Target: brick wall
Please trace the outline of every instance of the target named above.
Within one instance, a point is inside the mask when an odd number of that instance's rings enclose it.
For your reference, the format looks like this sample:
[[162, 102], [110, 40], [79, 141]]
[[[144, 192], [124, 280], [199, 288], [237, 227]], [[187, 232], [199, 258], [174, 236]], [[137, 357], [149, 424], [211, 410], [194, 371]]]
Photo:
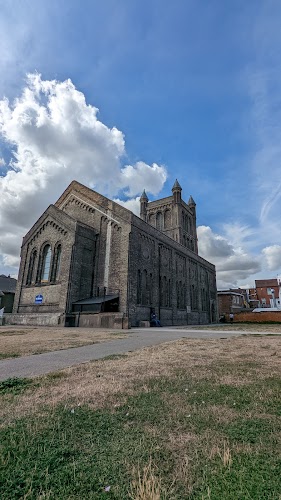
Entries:
[[[255, 313], [250, 311], [248, 312], [244, 312], [235, 313], [234, 316], [234, 322], [250, 322], [255, 323], [270, 322], [274, 322], [281, 323], [281, 311], [275, 311], [269, 312], [271, 311], [259, 312]], [[226, 319], [229, 320], [229, 318]]]

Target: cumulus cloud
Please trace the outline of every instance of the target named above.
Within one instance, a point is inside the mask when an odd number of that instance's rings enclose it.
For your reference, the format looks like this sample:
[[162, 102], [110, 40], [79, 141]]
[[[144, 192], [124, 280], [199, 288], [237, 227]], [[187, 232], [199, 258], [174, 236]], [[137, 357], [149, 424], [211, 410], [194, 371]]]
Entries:
[[274, 245], [266, 247], [262, 250], [262, 253], [265, 258], [267, 265], [268, 269], [272, 271], [279, 271], [281, 268], [281, 246], [279, 245]]
[[113, 200], [129, 210], [136, 214], [138, 217], [140, 213], [140, 197], [135, 197], [137, 198], [134, 198], [126, 200], [122, 200], [118, 198], [116, 198]]
[[[151, 167], [143, 162], [139, 161], [134, 166], [128, 165], [121, 169], [121, 184], [129, 186], [126, 192], [127, 196], [133, 196], [140, 192], [140, 186], [141, 190], [146, 189], [153, 194], [157, 194], [160, 190], [164, 184], [167, 178], [167, 173], [164, 167], [153, 163]], [[146, 188], [151, 185], [150, 189]]]
[[198, 232], [198, 236], [199, 252], [203, 257], [208, 256], [209, 259], [216, 258], [223, 258], [228, 257], [234, 253], [233, 248], [227, 240], [221, 236], [212, 232], [211, 228], [208, 226], [199, 226], [197, 232]]
[[[5, 176], [0, 177], [0, 222], [1, 232], [0, 253], [5, 264], [10, 265], [19, 254], [20, 239], [50, 203], [54, 202], [71, 181], [75, 179], [110, 196], [123, 192], [126, 196], [135, 197], [145, 188], [150, 193], [157, 194], [162, 188], [167, 176], [165, 167], [156, 164], [148, 165], [140, 160], [134, 165], [124, 165], [123, 159], [126, 155], [124, 134], [115, 127], [109, 128], [98, 119], [98, 108], [86, 103], [84, 94], [78, 91], [69, 79], [63, 82], [43, 80], [39, 74], [29, 74], [22, 95], [11, 104], [7, 99], [0, 100], [0, 136], [10, 147], [12, 152], [8, 171]], [[135, 199], [131, 204], [135, 207]]]
[[227, 288], [239, 286], [239, 281], [244, 281], [245, 279], [261, 270], [261, 266], [259, 258], [249, 254], [240, 247], [234, 247], [228, 239], [213, 232], [211, 228], [207, 226], [199, 226], [197, 230], [198, 240], [199, 254], [206, 259], [213, 263], [216, 267], [218, 288]]

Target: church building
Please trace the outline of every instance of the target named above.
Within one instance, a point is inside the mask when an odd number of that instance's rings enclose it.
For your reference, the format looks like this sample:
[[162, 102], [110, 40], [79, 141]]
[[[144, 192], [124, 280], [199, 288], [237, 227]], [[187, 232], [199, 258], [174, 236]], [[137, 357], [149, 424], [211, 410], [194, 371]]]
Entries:
[[196, 205], [191, 195], [187, 203], [181, 197], [182, 188], [176, 179], [171, 196], [150, 202], [144, 190], [140, 200], [140, 217], [120, 205], [76, 181], [72, 182], [55, 204], [49, 206], [22, 240], [21, 261], [13, 312], [8, 322], [20, 324], [111, 327], [129, 328], [142, 325], [144, 321], [149, 321], [153, 309], [163, 325], [205, 324], [217, 321], [217, 311], [215, 267], [198, 255], [196, 224]]

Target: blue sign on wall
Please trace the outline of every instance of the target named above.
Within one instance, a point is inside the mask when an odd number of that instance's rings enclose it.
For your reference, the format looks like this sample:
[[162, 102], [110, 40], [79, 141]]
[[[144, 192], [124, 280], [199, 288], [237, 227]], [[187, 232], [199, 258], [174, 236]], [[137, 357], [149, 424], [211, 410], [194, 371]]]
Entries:
[[43, 300], [43, 295], [39, 294], [37, 296], [36, 294], [35, 300], [35, 304], [42, 304]]

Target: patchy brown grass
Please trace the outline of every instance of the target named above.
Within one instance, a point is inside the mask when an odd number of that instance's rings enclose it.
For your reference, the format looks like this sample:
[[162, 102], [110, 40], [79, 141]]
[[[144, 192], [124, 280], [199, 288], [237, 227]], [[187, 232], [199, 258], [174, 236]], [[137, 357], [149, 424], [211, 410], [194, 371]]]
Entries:
[[167, 498], [166, 493], [164, 497], [163, 496], [163, 489], [161, 486], [161, 479], [156, 475], [150, 459], [150, 461], [141, 471], [139, 467], [134, 469], [133, 467], [132, 476], [136, 478], [132, 481], [131, 485], [130, 498], [133, 500], [160, 500], [162, 498]]
[[[66, 431], [70, 427], [69, 440], [74, 436], [73, 445], [77, 446], [76, 435], [81, 440], [82, 458], [89, 445], [89, 426], [83, 439], [79, 432], [91, 421], [98, 440], [93, 439], [93, 447], [109, 431], [104, 444], [105, 458], [100, 470], [107, 470], [111, 452], [114, 465], [118, 458], [127, 491], [121, 495], [121, 479], [115, 484], [108, 482], [117, 498], [131, 498], [135, 500], [150, 500], [192, 498], [236, 498], [237, 489], [244, 487], [240, 498], [266, 498], [267, 490], [273, 483], [271, 499], [278, 498], [275, 494], [279, 487], [276, 471], [281, 440], [278, 406], [277, 378], [281, 372], [281, 336], [242, 336], [225, 339], [184, 339], [144, 349], [118, 357], [96, 361], [57, 372], [47, 376], [34, 378], [34, 384], [17, 393], [4, 393], [0, 399], [0, 413], [4, 435], [7, 424], [12, 437], [13, 427], [18, 432], [12, 440], [16, 444], [20, 438], [30, 445], [31, 436], [39, 435], [40, 441], [34, 444], [36, 454], [46, 427], [56, 430], [58, 411], [62, 412], [64, 427], [58, 426], [56, 434], [51, 434], [53, 440], [61, 439], [64, 451]], [[21, 427], [17, 430], [17, 419], [26, 415], [24, 433]], [[261, 493], [256, 493], [256, 484], [262, 485], [267, 482]], [[85, 419], [86, 412], [91, 413], [89, 420]], [[69, 496], [57, 495], [58, 498], [71, 498]], [[48, 448], [49, 436], [44, 446]], [[11, 466], [11, 477], [15, 473]], [[231, 488], [232, 496], [227, 496]], [[139, 451], [134, 455], [135, 448]]]
[[0, 358], [8, 357], [23, 356], [82, 346], [97, 343], [108, 341], [114, 339], [122, 338], [129, 333], [125, 331], [106, 331], [101, 329], [85, 328], [43, 327], [7, 327], [0, 327]]
[[[3, 423], [7, 423], [21, 416], [38, 411], [44, 405], [55, 407], [59, 404], [64, 404], [70, 407], [86, 404], [95, 409], [105, 407], [114, 409], [123, 404], [129, 394], [133, 394], [139, 391], [149, 392], [149, 380], [159, 377], [171, 377], [180, 370], [184, 369], [188, 390], [189, 381], [193, 383], [204, 379], [212, 380], [214, 384], [225, 384], [237, 386], [281, 374], [281, 337], [260, 337], [236, 337], [221, 341], [217, 339], [185, 339], [139, 350], [118, 358], [101, 360], [83, 364], [79, 366], [66, 369], [51, 375], [40, 377], [33, 379], [39, 385], [31, 388], [14, 398], [8, 394], [0, 400], [0, 417]], [[209, 405], [208, 410], [222, 421], [234, 418], [236, 409], [226, 409], [216, 405]], [[170, 401], [171, 411], [175, 413], [181, 406], [181, 399], [176, 395], [168, 395], [164, 392], [161, 397], [165, 400]], [[208, 357], [201, 358], [202, 347], [208, 348]], [[278, 353], [272, 356], [273, 351]], [[243, 354], [243, 363], [240, 361]]]

